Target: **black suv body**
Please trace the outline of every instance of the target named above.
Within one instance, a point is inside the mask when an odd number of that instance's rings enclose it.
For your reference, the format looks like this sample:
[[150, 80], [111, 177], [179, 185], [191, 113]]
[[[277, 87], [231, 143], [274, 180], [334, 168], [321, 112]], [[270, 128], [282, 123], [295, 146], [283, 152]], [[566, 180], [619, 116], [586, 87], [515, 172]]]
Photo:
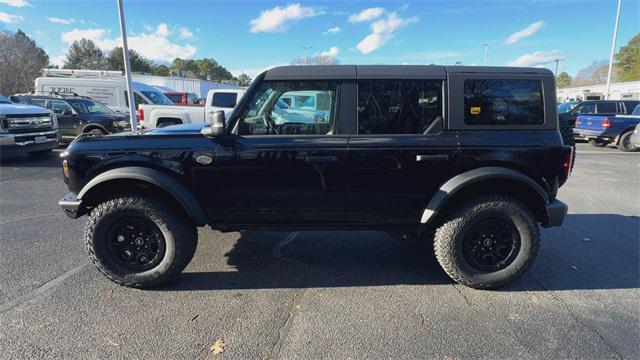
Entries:
[[63, 140], [70, 141], [82, 134], [101, 135], [112, 134], [131, 130], [128, 115], [117, 113], [92, 98], [75, 95], [43, 95], [19, 94], [11, 97], [12, 101], [16, 103], [22, 103], [44, 107], [54, 112], [57, 116], [58, 121]]
[[[197, 242], [195, 227], [207, 225], [223, 231], [246, 229], [375, 229], [427, 238], [434, 236], [435, 253], [446, 272], [456, 281], [477, 288], [497, 287], [513, 280], [528, 268], [538, 248], [538, 226], [561, 226], [568, 207], [556, 198], [557, 190], [566, 181], [571, 168], [572, 148], [564, 145], [558, 127], [554, 74], [544, 69], [518, 68], [418, 66], [342, 66], [302, 66], [274, 68], [258, 76], [233, 112], [226, 117], [220, 111], [212, 116], [209, 125], [173, 126], [148, 133], [77, 138], [63, 155], [63, 176], [71, 192], [59, 204], [73, 218], [89, 213], [86, 237], [90, 258], [105, 275], [120, 284], [142, 287], [158, 285], [182, 270], [191, 259]], [[281, 99], [302, 106], [277, 107]]]
[[575, 127], [577, 116], [582, 115], [609, 115], [613, 116], [618, 115], [631, 115], [636, 106], [640, 104], [640, 101], [630, 100], [590, 100], [581, 102], [574, 107], [571, 111], [563, 113], [559, 113], [560, 122], [566, 122], [571, 127]]

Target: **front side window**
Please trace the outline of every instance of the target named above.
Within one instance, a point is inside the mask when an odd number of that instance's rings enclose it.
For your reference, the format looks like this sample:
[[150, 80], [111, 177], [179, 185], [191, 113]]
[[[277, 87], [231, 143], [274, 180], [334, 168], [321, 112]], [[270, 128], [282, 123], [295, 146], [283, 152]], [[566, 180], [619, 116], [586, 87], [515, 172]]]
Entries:
[[231, 92], [214, 92], [212, 99], [212, 106], [218, 107], [229, 108], [235, 108], [237, 101], [237, 93]]
[[358, 134], [425, 134], [430, 125], [439, 118], [442, 119], [443, 110], [442, 89], [442, 81], [436, 80], [367, 80], [358, 82]]
[[595, 103], [587, 103], [579, 105], [572, 111], [572, 113], [577, 114], [594, 114], [595, 112]]
[[[238, 129], [238, 135], [326, 135], [335, 133], [336, 121], [336, 111], [338, 91], [338, 83], [327, 81], [265, 81], [257, 91], [239, 118]], [[313, 107], [311, 103], [310, 98], [313, 98]]]
[[66, 102], [57, 100], [53, 100], [51, 101], [50, 102], [50, 109], [55, 113], [58, 115], [62, 115], [66, 112], [71, 113], [72, 109]]
[[464, 81], [464, 100], [465, 124], [470, 125], [536, 125], [544, 123], [544, 106], [541, 81], [537, 80], [522, 80], [512, 79], [504, 80], [482, 79], [469, 79]]
[[77, 100], [69, 101], [72, 107], [78, 112], [82, 114], [110, 114], [115, 113], [103, 105], [87, 99], [82, 100]]

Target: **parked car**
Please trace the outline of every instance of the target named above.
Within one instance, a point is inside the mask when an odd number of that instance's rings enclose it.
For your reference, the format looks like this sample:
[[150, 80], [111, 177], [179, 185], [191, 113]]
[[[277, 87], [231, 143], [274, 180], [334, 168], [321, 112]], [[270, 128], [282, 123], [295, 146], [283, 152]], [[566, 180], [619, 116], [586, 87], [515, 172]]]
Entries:
[[198, 97], [195, 93], [181, 92], [165, 92], [164, 94], [176, 105], [180, 105], [184, 106], [191, 105], [197, 105]]
[[[556, 197], [558, 188], [564, 184], [570, 173], [573, 149], [562, 142], [557, 117], [554, 75], [547, 69], [451, 66], [289, 66], [270, 69], [257, 77], [228, 119], [221, 110], [211, 115], [211, 124], [171, 126], [141, 134], [103, 138], [81, 137], [69, 146], [62, 159], [64, 179], [70, 191], [59, 203], [72, 219], [88, 214], [85, 242], [91, 260], [103, 274], [116, 283], [136, 287], [158, 286], [182, 271], [193, 256], [197, 243], [197, 226], [209, 225], [221, 231], [315, 229], [383, 230], [428, 239], [434, 234], [435, 255], [446, 273], [457, 282], [475, 288], [493, 288], [513, 282], [531, 265], [539, 246], [539, 227], [561, 226], [568, 207]], [[278, 102], [301, 90], [321, 96], [329, 107], [325, 121], [314, 123], [299, 122], [297, 113], [277, 124], [272, 117]]]
[[571, 111], [558, 114], [561, 121], [566, 122], [569, 126], [574, 127], [578, 115], [605, 115], [609, 116], [620, 115], [629, 115], [640, 102], [640, 101], [622, 100], [590, 100], [588, 101], [584, 101], [575, 106]]
[[581, 103], [581, 101], [567, 101], [569, 102], [565, 102], [558, 105], [558, 113], [567, 113], [574, 109], [577, 105]]
[[636, 148], [640, 148], [640, 123], [638, 123], [635, 128], [632, 135], [630, 136], [630, 140], [631, 144], [635, 146]]
[[87, 97], [71, 95], [54, 95], [46, 96], [26, 94], [19, 94], [11, 97], [14, 102], [30, 104], [44, 107], [54, 112], [57, 117], [63, 139], [69, 141], [74, 139], [81, 134], [90, 134], [95, 136], [99, 136], [132, 130], [128, 114], [117, 113], [93, 99]]
[[140, 105], [138, 112], [138, 118], [141, 122], [144, 128], [149, 129], [179, 124], [183, 124], [198, 123], [202, 124], [206, 122], [206, 118], [215, 112], [221, 110], [230, 113], [244, 93], [245, 89], [213, 89], [208, 92], [205, 106], [192, 107], [178, 106], [154, 105], [148, 104]]
[[[120, 72], [112, 72], [85, 70], [47, 69], [43, 72], [46, 76], [40, 77], [35, 80], [35, 94], [41, 95], [60, 94], [87, 96], [96, 100], [117, 112], [128, 113], [129, 109], [126, 81]], [[152, 104], [173, 105], [172, 101], [156, 88], [139, 82], [132, 82], [136, 110], [139, 104]]]
[[15, 104], [9, 99], [4, 96], [0, 95], [0, 155], [4, 155], [20, 153], [26, 153], [33, 157], [41, 157], [46, 155], [59, 146], [60, 134], [56, 117], [52, 112], [41, 107], [22, 104]]
[[640, 105], [638, 105], [631, 115], [617, 115], [613, 116], [607, 115], [581, 115], [577, 117], [576, 124], [574, 131], [576, 136], [586, 139], [593, 146], [602, 147], [612, 143], [616, 145], [619, 150], [627, 152], [640, 150], [635, 144], [631, 142], [631, 138], [637, 125], [640, 123]]

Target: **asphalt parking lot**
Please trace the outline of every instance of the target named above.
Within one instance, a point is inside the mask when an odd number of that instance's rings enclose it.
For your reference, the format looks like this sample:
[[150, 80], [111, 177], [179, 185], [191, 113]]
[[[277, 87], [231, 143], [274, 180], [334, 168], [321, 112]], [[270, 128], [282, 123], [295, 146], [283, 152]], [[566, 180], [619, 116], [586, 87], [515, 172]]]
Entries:
[[640, 153], [621, 153], [611, 148], [598, 149], [580, 143], [575, 171], [558, 196], [571, 207], [564, 227], [543, 230], [540, 252], [533, 267], [514, 285], [495, 291], [477, 291], [454, 284], [439, 267], [429, 249], [417, 250], [378, 232], [311, 232], [277, 233], [254, 232], [224, 233], [201, 229], [197, 254], [177, 283], [160, 289], [143, 291], [116, 286], [97, 272], [88, 262], [81, 239], [85, 219], [71, 220], [58, 208], [57, 202], [66, 192], [56, 154], [37, 161], [24, 157], [4, 159], [0, 168], [0, 358], [152, 358], [283, 358], [340, 358], [449, 359], [578, 358], [583, 359], [640, 358], [640, 218]]

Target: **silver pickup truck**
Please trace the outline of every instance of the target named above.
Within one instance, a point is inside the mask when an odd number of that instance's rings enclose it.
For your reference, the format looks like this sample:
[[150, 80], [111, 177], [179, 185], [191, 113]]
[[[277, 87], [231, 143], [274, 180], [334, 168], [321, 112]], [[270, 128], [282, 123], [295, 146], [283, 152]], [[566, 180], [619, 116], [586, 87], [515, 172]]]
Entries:
[[26, 153], [34, 157], [41, 157], [46, 155], [59, 146], [60, 134], [56, 117], [52, 112], [47, 109], [36, 106], [12, 103], [8, 98], [0, 95], [0, 155], [4, 156], [9, 154], [20, 153]]

